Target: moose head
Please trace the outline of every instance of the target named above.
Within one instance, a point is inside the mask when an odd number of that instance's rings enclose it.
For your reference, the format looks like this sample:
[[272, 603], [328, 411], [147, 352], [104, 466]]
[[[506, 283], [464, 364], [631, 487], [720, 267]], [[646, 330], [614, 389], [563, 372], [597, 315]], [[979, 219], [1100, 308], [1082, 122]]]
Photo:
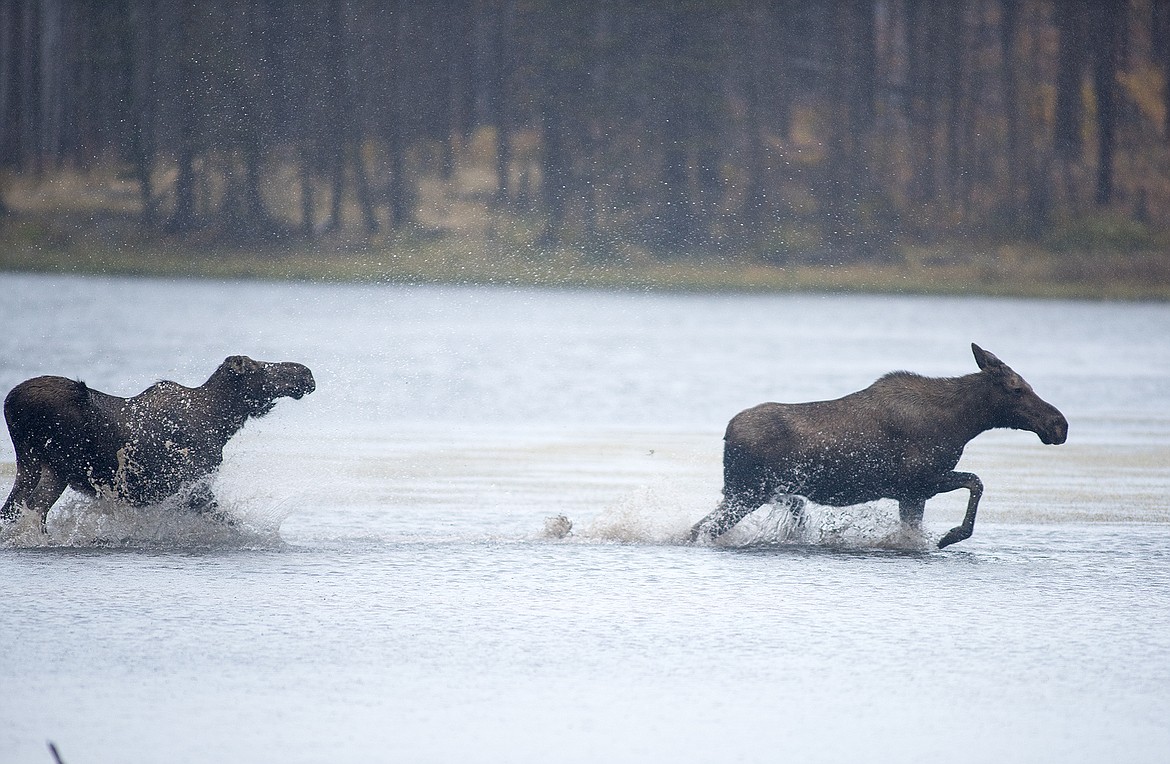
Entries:
[[978, 368], [995, 382], [995, 395], [992, 405], [997, 409], [996, 426], [1035, 432], [1045, 445], [1058, 445], [1067, 440], [1068, 422], [1058, 409], [1039, 397], [1027, 381], [993, 354], [972, 343], [972, 349]]
[[309, 368], [299, 363], [291, 362], [270, 362], [258, 361], [242, 355], [228, 356], [213, 374], [210, 383], [227, 387], [235, 392], [238, 400], [244, 404], [248, 416], [259, 417], [270, 411], [278, 398], [287, 397], [299, 399], [315, 390], [315, 380]]

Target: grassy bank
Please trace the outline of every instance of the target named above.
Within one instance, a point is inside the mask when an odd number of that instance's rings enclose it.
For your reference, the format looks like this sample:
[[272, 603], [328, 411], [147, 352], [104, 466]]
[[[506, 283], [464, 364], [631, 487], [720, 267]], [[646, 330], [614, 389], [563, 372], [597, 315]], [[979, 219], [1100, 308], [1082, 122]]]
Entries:
[[671, 259], [629, 246], [600, 257], [572, 248], [540, 248], [516, 230], [473, 236], [416, 231], [391, 237], [294, 239], [245, 246], [141, 234], [129, 226], [16, 216], [0, 227], [0, 270], [183, 277], [282, 279], [402, 283], [444, 283], [681, 290], [824, 291], [891, 293], [972, 294], [1100, 299], [1170, 299], [1170, 257], [1164, 251], [1056, 251], [1031, 244], [966, 245], [957, 243], [927, 247], [906, 247], [887, 263], [771, 265], [731, 251]]
[[[798, 249], [778, 263], [776, 245], [720, 243], [681, 256], [617, 241], [599, 241], [592, 248], [539, 246], [541, 221], [518, 210], [496, 211], [490, 206], [491, 174], [477, 165], [461, 172], [458, 185], [423, 184], [417, 211], [419, 226], [394, 234], [361, 235], [353, 200], [347, 199], [346, 226], [338, 233], [305, 238], [286, 233], [245, 243], [224, 241], [223, 232], [207, 229], [180, 238], [141, 228], [137, 187], [115, 168], [100, 166], [85, 172], [64, 170], [40, 177], [8, 177], [3, 198], [10, 214], [0, 217], [0, 270], [189, 277], [289, 279], [407, 283], [507, 284], [599, 288], [969, 294], [1105, 299], [1170, 299], [1170, 233], [1152, 231], [1122, 218], [1088, 216], [1060, 225], [1037, 243], [964, 239], [925, 246], [902, 244], [881, 261], [837, 262], [823, 251], [814, 256]], [[296, 219], [291, 200], [270, 191], [267, 204], [286, 228]]]

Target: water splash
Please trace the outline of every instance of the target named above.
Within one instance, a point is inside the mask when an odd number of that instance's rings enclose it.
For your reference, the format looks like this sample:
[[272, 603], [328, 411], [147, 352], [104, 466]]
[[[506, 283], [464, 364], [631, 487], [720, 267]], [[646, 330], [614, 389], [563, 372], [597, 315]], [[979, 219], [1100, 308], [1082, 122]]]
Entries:
[[38, 513], [25, 510], [16, 521], [0, 529], [0, 548], [40, 548], [206, 549], [277, 548], [285, 545], [279, 534], [280, 525], [293, 511], [287, 503], [259, 502], [240, 497], [219, 497], [216, 512], [198, 513], [174, 500], [146, 507], [134, 507], [109, 498], [95, 499], [68, 492], [49, 512], [46, 532], [42, 530]]
[[[933, 548], [933, 540], [920, 529], [909, 528], [901, 523], [896, 506], [888, 501], [842, 508], [806, 505], [804, 522], [799, 521], [783, 506], [767, 505], [746, 517], [719, 539], [700, 543], [722, 547], [743, 548], [788, 545], [802, 545], [832, 548], [918, 551]], [[712, 501], [700, 505], [695, 497], [686, 498], [662, 487], [644, 487], [616, 504], [606, 508], [593, 520], [576, 524], [564, 514], [547, 518], [541, 535], [544, 539], [645, 544], [689, 544], [692, 525], [716, 504]]]
[[785, 507], [766, 506], [746, 518], [716, 543], [726, 546], [745, 547], [791, 544], [846, 549], [869, 549], [919, 551], [932, 548], [932, 540], [919, 528], [911, 528], [901, 522], [895, 505], [891, 502], [876, 502], [840, 508], [806, 504], [804, 521], [799, 523]]
[[701, 516], [702, 510], [697, 508], [694, 497], [687, 497], [665, 486], [651, 486], [640, 488], [616, 504], [606, 508], [590, 522], [584, 524], [574, 537], [587, 541], [660, 544], [679, 544], [688, 542], [691, 528], [697, 516]]

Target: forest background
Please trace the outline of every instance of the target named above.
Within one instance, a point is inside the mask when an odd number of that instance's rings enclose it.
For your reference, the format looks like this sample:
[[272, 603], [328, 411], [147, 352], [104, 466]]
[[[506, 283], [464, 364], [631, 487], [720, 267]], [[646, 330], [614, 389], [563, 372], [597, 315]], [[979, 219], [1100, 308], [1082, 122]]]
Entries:
[[762, 289], [816, 288], [1170, 298], [1170, 0], [593, 0], [0, 0], [0, 268], [175, 274]]

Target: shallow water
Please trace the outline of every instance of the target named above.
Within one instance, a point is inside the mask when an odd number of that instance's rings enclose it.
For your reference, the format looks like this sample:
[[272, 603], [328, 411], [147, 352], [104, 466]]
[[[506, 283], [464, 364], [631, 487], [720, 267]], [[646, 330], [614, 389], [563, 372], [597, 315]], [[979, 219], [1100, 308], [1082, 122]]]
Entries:
[[[0, 391], [41, 372], [84, 378], [94, 388], [127, 396], [164, 377], [196, 385], [229, 353], [307, 363], [317, 375], [318, 391], [249, 425], [231, 444], [214, 488], [239, 523], [234, 529], [162, 508], [135, 510], [67, 494], [51, 514], [47, 539], [27, 520], [0, 536], [0, 762], [47, 762], [50, 739], [68, 762], [143, 761], [842, 761], [1164, 761], [1170, 743], [1170, 359], [1170, 306], [951, 298], [689, 295], [460, 288], [200, 282], [0, 275]], [[904, 535], [888, 502], [847, 509], [812, 508], [810, 528], [796, 533], [783, 515], [759, 511], [718, 546], [689, 547], [680, 540], [719, 498], [721, 429], [734, 412], [760, 401], [836, 398], [897, 367], [942, 376], [972, 371], [971, 340], [1001, 355], [1071, 420], [1069, 443], [1053, 449], [1026, 432], [991, 432], [972, 442], [962, 463], [987, 484], [974, 538], [940, 552], [933, 544], [962, 517], [965, 492], [931, 500], [922, 536]], [[0, 445], [0, 493], [11, 485], [14, 455], [6, 437]], [[558, 515], [571, 519], [572, 535], [556, 538]]]

